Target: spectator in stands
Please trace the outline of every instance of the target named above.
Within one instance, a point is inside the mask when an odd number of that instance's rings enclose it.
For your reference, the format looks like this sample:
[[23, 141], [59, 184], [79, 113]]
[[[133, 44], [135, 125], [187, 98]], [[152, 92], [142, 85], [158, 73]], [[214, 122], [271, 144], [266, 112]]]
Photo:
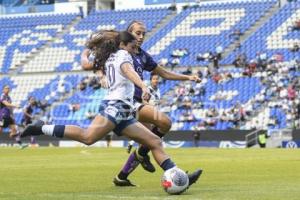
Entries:
[[190, 97], [189, 96], [185, 96], [182, 103], [182, 107], [180, 107], [186, 110], [191, 110], [192, 108], [192, 101]]
[[235, 66], [236, 67], [240, 67], [245, 68], [247, 65], [247, 59], [245, 54], [238, 54], [236, 58], [233, 63]]
[[218, 112], [217, 112], [216, 108], [209, 108], [207, 112], [206, 113], [206, 117], [210, 118], [214, 118], [218, 116]]
[[206, 122], [202, 121], [200, 122], [195, 126], [192, 128], [197, 131], [201, 130], [205, 130], [206, 128], [205, 123]]
[[298, 43], [294, 43], [293, 47], [289, 50], [292, 52], [298, 52], [300, 49], [300, 47]]
[[80, 104], [76, 103], [72, 103], [74, 104], [70, 104], [69, 107], [69, 111], [71, 111], [73, 113], [79, 110], [80, 108]]
[[160, 65], [164, 67], [166, 67], [170, 65], [168, 59], [167, 58], [163, 58], [157, 63]]
[[299, 31], [300, 29], [300, 20], [295, 20], [297, 21], [294, 21], [293, 25], [288, 27], [288, 30], [291, 31]]
[[287, 89], [288, 94], [288, 98], [290, 101], [295, 100], [296, 96], [296, 91], [294, 85], [290, 84], [288, 87], [288, 91]]
[[81, 81], [78, 86], [78, 89], [82, 91], [85, 90], [89, 82], [89, 77], [87, 76], [85, 76]]
[[174, 68], [180, 64], [180, 59], [178, 58], [173, 58], [171, 61], [170, 66], [171, 64], [171, 69], [174, 70]]
[[90, 110], [87, 110], [89, 111], [85, 113], [86, 118], [91, 120], [95, 118], [96, 114], [97, 113], [95, 113]]
[[213, 79], [216, 84], [217, 82], [217, 84], [221, 81], [222, 77], [220, 73], [215, 73], [212, 78]]
[[94, 76], [91, 76], [89, 79], [89, 85], [88, 83], [89, 87], [91, 87], [95, 90], [101, 88], [100, 79], [99, 81], [98, 77]]
[[192, 110], [185, 110], [180, 117], [179, 116], [180, 121], [186, 122], [190, 122], [195, 120], [195, 116], [193, 115]]
[[185, 70], [187, 71], [182, 72], [182, 74], [189, 75], [193, 74], [192, 73], [192, 69], [193, 68], [189, 67]]
[[240, 36], [242, 36], [243, 35], [241, 31], [239, 30], [241, 29], [235, 29], [231, 34], [230, 32], [229, 38], [232, 38], [237, 41], [240, 40]]

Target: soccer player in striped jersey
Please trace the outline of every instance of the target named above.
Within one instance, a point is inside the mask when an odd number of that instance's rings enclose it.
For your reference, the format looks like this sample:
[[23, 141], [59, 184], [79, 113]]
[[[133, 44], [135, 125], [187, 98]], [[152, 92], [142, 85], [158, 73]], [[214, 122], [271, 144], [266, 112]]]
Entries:
[[[201, 81], [197, 76], [190, 76], [179, 74], [169, 71], [158, 65], [148, 53], [141, 48], [141, 46], [144, 40], [146, 29], [144, 24], [138, 21], [134, 21], [128, 26], [127, 31], [131, 33], [137, 40], [135, 52], [132, 54], [134, 69], [143, 81], [143, 70], [156, 73], [162, 78], [170, 80], [182, 80]], [[159, 111], [158, 109], [151, 105], [143, 103], [142, 95], [142, 91], [139, 86], [135, 85], [134, 97], [137, 121], [141, 122], [147, 127], [154, 127], [151, 131], [161, 138], [171, 129], [172, 122], [166, 114]], [[119, 174], [114, 178], [113, 183], [117, 186], [135, 186], [127, 177], [134, 171], [140, 163], [144, 169], [149, 172], [155, 172], [155, 168], [151, 162], [148, 154], [150, 150], [148, 147], [141, 145], [138, 149], [131, 154]], [[81, 63], [84, 70], [92, 70], [94, 63], [90, 61], [89, 56], [91, 51], [97, 46], [97, 42], [93, 42], [86, 46], [89, 48], [83, 51], [81, 58]], [[197, 177], [190, 180], [190, 184], [196, 183], [203, 170], [197, 170], [195, 174], [191, 174], [191, 177]], [[105, 87], [107, 77], [100, 71], [97, 73], [102, 77], [101, 84]], [[97, 39], [97, 33], [91, 36]], [[116, 34], [115, 30], [110, 33]]]
[[[71, 125], [45, 125], [40, 121], [25, 128], [22, 134], [23, 137], [31, 135], [46, 135], [61, 138], [65, 137], [74, 140], [90, 145], [101, 139], [112, 130], [118, 135], [123, 135], [135, 141], [148, 147], [151, 151], [156, 161], [164, 171], [176, 167], [168, 155], [164, 152], [161, 139], [145, 127], [135, 119], [133, 101], [134, 89], [134, 85], [140, 86], [142, 93], [142, 99], [149, 100], [149, 90], [134, 70], [132, 56], [128, 53], [132, 53], [135, 48], [136, 39], [129, 32], [122, 32], [114, 39], [107, 39], [104, 34], [100, 36], [98, 45], [94, 48], [95, 56], [95, 65], [96, 70], [102, 68], [108, 79], [109, 93], [102, 102], [98, 114], [87, 129], [83, 129], [77, 126]], [[188, 176], [190, 180], [195, 177]]]

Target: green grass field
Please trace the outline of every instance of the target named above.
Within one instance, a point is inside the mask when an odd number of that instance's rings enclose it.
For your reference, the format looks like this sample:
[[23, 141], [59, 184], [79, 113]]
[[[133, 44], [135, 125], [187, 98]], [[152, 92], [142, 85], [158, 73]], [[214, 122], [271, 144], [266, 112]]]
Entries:
[[204, 172], [200, 180], [185, 193], [178, 196], [170, 196], [163, 191], [160, 185], [160, 179], [162, 172], [157, 165], [157, 172], [153, 174], [145, 172], [140, 166], [130, 178], [135, 183], [140, 186], [133, 188], [118, 188], [112, 185], [112, 179], [122, 166], [128, 155], [124, 149], [113, 148], [30, 148], [22, 150], [15, 148], [0, 148], [0, 199], [24, 199], [29, 200], [34, 199], [41, 200], [56, 199], [54, 200], [69, 199], [96, 200], [110, 199], [127, 200], [132, 199], [139, 200], [143, 199], [148, 200], [174, 199], [187, 200], [201, 199], [206, 200], [214, 199], [227, 200], [242, 200], [247, 199], [251, 200], [278, 199], [300, 199], [300, 150], [286, 149], [166, 149], [180, 168], [192, 171], [198, 167], [204, 168]]

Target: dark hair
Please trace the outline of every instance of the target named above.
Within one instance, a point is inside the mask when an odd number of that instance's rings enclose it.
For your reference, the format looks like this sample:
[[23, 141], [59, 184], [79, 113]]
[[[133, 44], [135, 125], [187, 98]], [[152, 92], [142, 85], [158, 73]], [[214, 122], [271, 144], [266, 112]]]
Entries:
[[150, 82], [154, 76], [159, 76], [157, 73], [153, 72], [151, 72], [150, 77]]
[[100, 32], [89, 40], [87, 43], [87, 47], [91, 49], [93, 52], [95, 56], [94, 63], [94, 70], [102, 70], [105, 74], [104, 66], [111, 53], [115, 53], [119, 48], [120, 43], [122, 42], [126, 45], [130, 42], [134, 41], [135, 37], [127, 31], [119, 32], [112, 31], [108, 31], [106, 32]]
[[130, 33], [127, 31], [122, 31], [121, 33], [120, 31], [119, 37], [118, 35], [120, 43], [122, 42], [124, 45], [128, 45], [127, 44], [136, 40], [134, 36]]
[[114, 30], [100, 30], [96, 32], [91, 34], [90, 38], [86, 41], [85, 45], [87, 49], [94, 50], [103, 40], [103, 38], [109, 39], [113, 39], [117, 37], [119, 34], [119, 32]]
[[118, 50], [120, 42], [119, 39], [119, 32], [111, 30], [101, 30], [91, 35], [89, 39], [86, 43], [86, 47], [92, 51], [95, 57], [93, 66], [94, 70], [103, 70], [104, 73], [104, 65], [107, 59], [109, 58], [110, 54], [115, 52]]
[[126, 30], [126, 31], [131, 32], [132, 32], [133, 26], [135, 24], [145, 25], [144, 24], [142, 21], [140, 21], [135, 20], [131, 22], [128, 26]]

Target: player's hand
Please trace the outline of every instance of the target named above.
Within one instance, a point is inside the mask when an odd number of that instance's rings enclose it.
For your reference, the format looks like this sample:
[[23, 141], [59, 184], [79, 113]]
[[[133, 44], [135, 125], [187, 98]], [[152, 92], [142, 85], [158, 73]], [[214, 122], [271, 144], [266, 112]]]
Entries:
[[150, 100], [151, 95], [149, 89], [147, 87], [143, 87], [142, 90], [143, 94], [142, 92], [142, 99], [147, 102]]
[[94, 72], [96, 73], [95, 74], [99, 77], [99, 81], [102, 88], [107, 89], [109, 88], [108, 81], [107, 82], [107, 77], [103, 74], [102, 70], [98, 70]]
[[109, 88], [108, 81], [106, 76], [103, 76], [100, 80], [101, 87], [105, 89], [108, 89]]
[[17, 103], [14, 107], [18, 109], [22, 107], [18, 104]]
[[201, 79], [196, 75], [191, 75], [190, 77], [189, 75], [189, 80], [192, 81], [197, 82], [195, 83], [200, 83], [201, 81]]

